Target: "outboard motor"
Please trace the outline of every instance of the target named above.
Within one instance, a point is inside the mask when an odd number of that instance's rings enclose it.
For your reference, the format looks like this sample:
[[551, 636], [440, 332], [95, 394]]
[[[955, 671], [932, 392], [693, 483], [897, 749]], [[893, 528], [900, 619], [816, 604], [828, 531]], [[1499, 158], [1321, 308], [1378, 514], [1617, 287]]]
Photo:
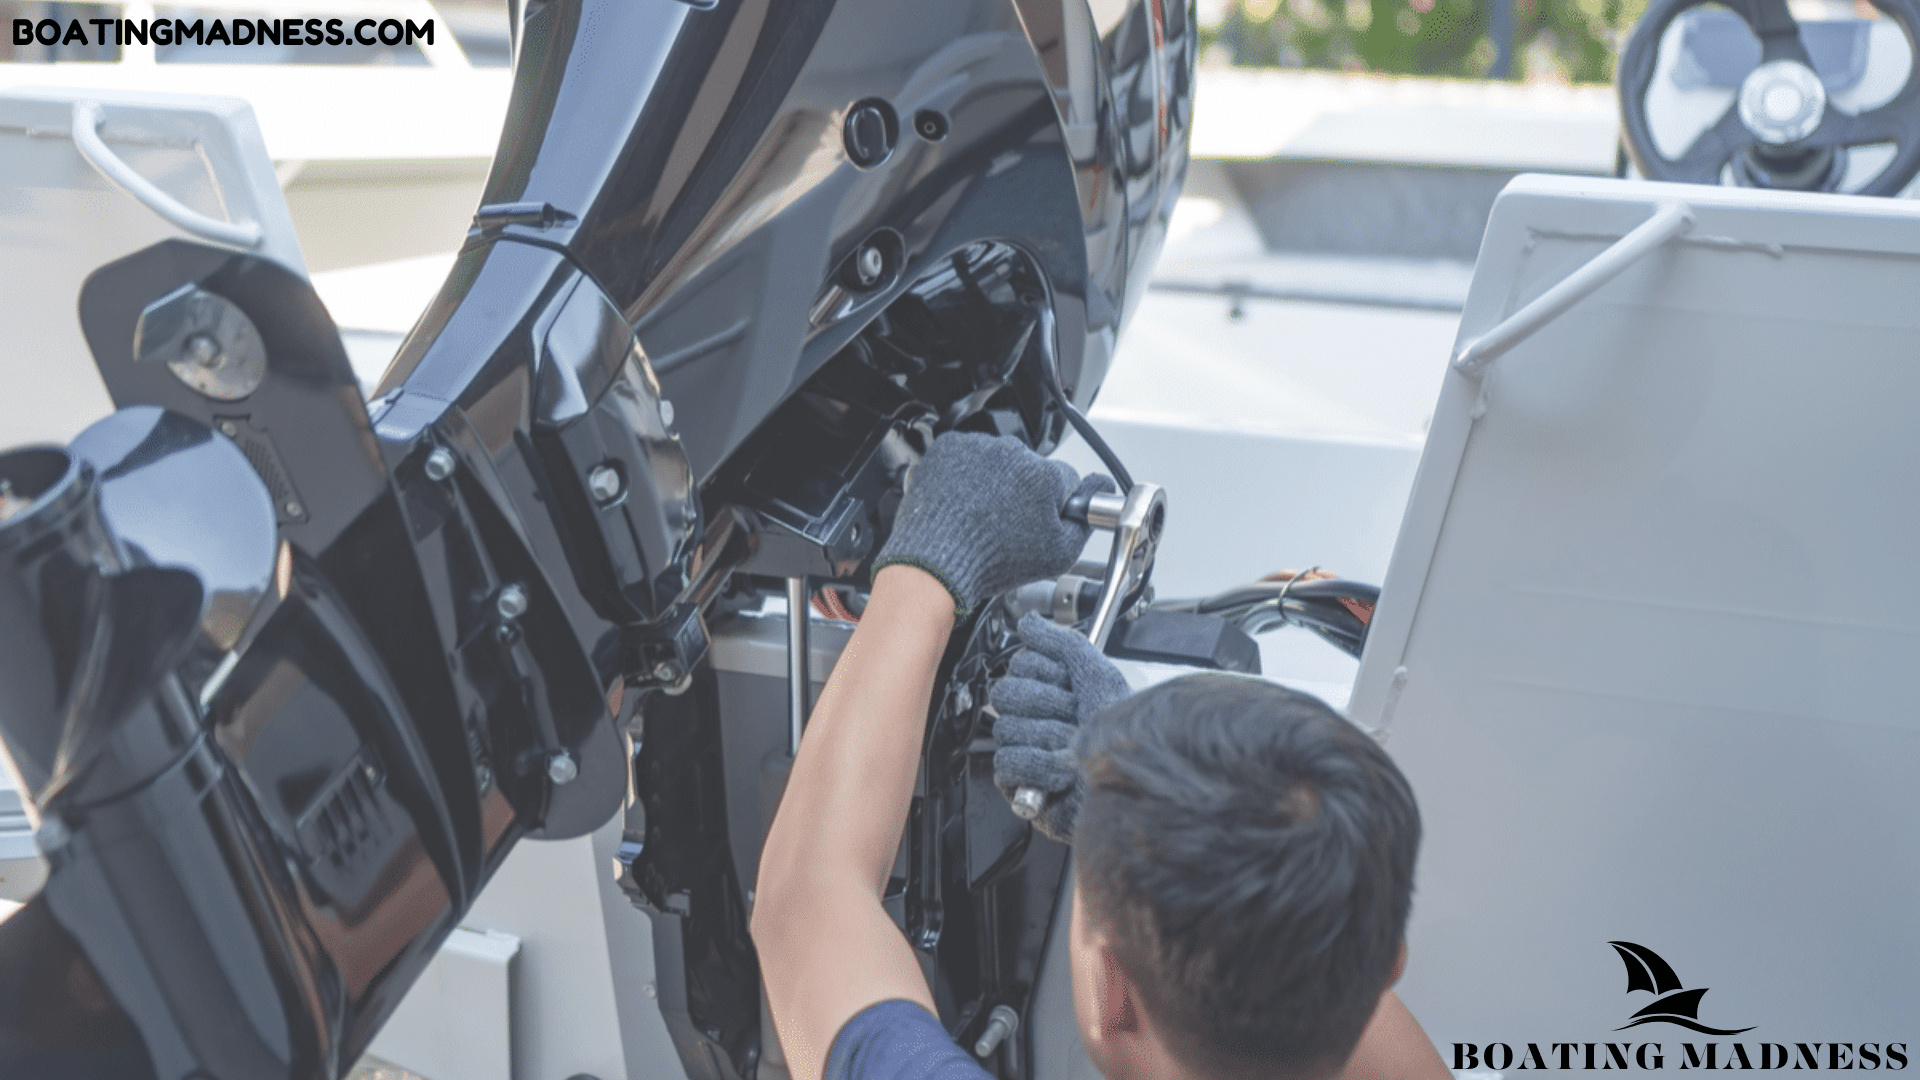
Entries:
[[[305, 281], [268, 260], [173, 240], [97, 270], [79, 298], [83, 329], [119, 411], [65, 446], [0, 454], [0, 734], [52, 870], [43, 892], [0, 929], [0, 1077], [189, 1080], [340, 1077], [349, 1069], [517, 840], [579, 836], [630, 806], [622, 885], [656, 917], [663, 1008], [690, 1076], [753, 1078], [761, 1056], [757, 975], [720, 816], [680, 790], [716, 753], [707, 625], [718, 611], [795, 580], [860, 582], [886, 533], [904, 472], [940, 430], [997, 431], [1049, 450], [1097, 392], [1125, 318], [1138, 301], [1185, 171], [1195, 40], [1188, 0], [960, 0], [534, 0], [526, 5], [508, 122], [473, 228], [444, 287], [364, 406], [332, 323]], [[956, 1028], [983, 1026], [991, 1006], [1022, 1007], [1062, 864], [1008, 842], [991, 876], [935, 869], [904, 885], [909, 935], [932, 955], [942, 1007]], [[1026, 924], [947, 933], [1023, 896]]]

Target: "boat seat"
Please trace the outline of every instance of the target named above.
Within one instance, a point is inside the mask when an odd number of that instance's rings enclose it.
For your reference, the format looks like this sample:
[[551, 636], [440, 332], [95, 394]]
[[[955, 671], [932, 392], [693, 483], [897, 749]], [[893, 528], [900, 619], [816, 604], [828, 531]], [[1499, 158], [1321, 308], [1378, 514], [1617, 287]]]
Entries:
[[[1437, 1044], [1566, 1040], [1686, 1041], [1889, 1037], [1911, 1026], [1920, 903], [1920, 709], [1912, 677], [1920, 649], [1920, 207], [1910, 202], [1789, 192], [1523, 175], [1503, 191], [1490, 218], [1447, 375], [1351, 698], [1349, 717], [1384, 740], [1415, 786], [1426, 825], [1402, 995]], [[1654, 995], [1629, 988], [1612, 940], [1636, 943], [1664, 957], [1687, 988], [1706, 987], [1693, 1030], [1661, 1023], [1616, 1034]]]

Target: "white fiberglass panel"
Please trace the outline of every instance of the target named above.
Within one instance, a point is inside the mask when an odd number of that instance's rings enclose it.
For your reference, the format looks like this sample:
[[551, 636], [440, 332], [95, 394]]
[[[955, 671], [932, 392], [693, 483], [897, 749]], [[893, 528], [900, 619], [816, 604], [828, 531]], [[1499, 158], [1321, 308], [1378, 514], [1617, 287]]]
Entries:
[[[1672, 198], [1691, 205], [1693, 226], [1472, 376], [1449, 371], [1350, 706], [1354, 721], [1381, 732], [1417, 789], [1427, 825], [1403, 996], [1447, 1055], [1456, 1043], [1644, 1042], [1693, 1043], [1899, 1042], [1911, 1038], [1920, 909], [1920, 712], [1908, 676], [1920, 659], [1920, 489], [1910, 474], [1920, 458], [1920, 208], [1894, 200], [1523, 176], [1496, 204], [1460, 328], [1463, 345], [1576, 269]], [[1630, 986], [1612, 941], [1635, 942], [1663, 956], [1694, 996], [1694, 1026], [1635, 1017], [1656, 995]]]

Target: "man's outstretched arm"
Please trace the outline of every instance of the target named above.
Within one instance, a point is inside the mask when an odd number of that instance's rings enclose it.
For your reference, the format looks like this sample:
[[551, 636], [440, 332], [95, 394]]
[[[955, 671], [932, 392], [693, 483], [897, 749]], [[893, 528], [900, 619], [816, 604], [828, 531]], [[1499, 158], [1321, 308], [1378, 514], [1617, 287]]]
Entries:
[[[810, 719], [760, 861], [751, 927], [774, 1021], [794, 1080], [820, 1080], [835, 1037], [847, 1021], [874, 1003], [900, 998], [935, 1009], [916, 956], [881, 904], [910, 806], [935, 676], [956, 620], [1014, 587], [1066, 572], [1088, 538], [1088, 528], [1059, 517], [1077, 482], [1072, 468], [1040, 458], [1014, 439], [948, 432], [937, 440], [912, 473], [888, 543], [878, 556], [872, 596]], [[1087, 492], [1111, 485], [1101, 477], [1078, 483]]]
[[845, 1022], [868, 1005], [894, 998], [912, 1000], [933, 1011], [932, 996], [912, 949], [881, 905], [912, 796], [934, 677], [954, 622], [954, 600], [936, 578], [912, 566], [889, 566], [876, 575], [871, 599], [813, 712], [760, 859], [752, 927], [770, 1007], [794, 1080], [818, 1080], [833, 1039]]

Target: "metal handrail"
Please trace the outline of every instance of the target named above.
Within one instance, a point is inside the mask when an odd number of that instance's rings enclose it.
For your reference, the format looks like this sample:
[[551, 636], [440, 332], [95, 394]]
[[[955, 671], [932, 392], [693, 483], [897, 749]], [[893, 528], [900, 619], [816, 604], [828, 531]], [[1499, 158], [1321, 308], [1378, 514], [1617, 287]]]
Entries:
[[1552, 287], [1484, 333], [1461, 345], [1451, 361], [1453, 369], [1463, 375], [1476, 376], [1491, 362], [1631, 266], [1636, 261], [1690, 228], [1693, 222], [1691, 207], [1681, 200], [1662, 200], [1651, 217]]
[[250, 249], [260, 247], [265, 233], [257, 222], [227, 222], [201, 214], [180, 202], [138, 173], [108, 147], [97, 131], [103, 118], [100, 104], [92, 101], [80, 101], [73, 104], [71, 137], [81, 156], [108, 181], [167, 221], [195, 236], [233, 246]]

